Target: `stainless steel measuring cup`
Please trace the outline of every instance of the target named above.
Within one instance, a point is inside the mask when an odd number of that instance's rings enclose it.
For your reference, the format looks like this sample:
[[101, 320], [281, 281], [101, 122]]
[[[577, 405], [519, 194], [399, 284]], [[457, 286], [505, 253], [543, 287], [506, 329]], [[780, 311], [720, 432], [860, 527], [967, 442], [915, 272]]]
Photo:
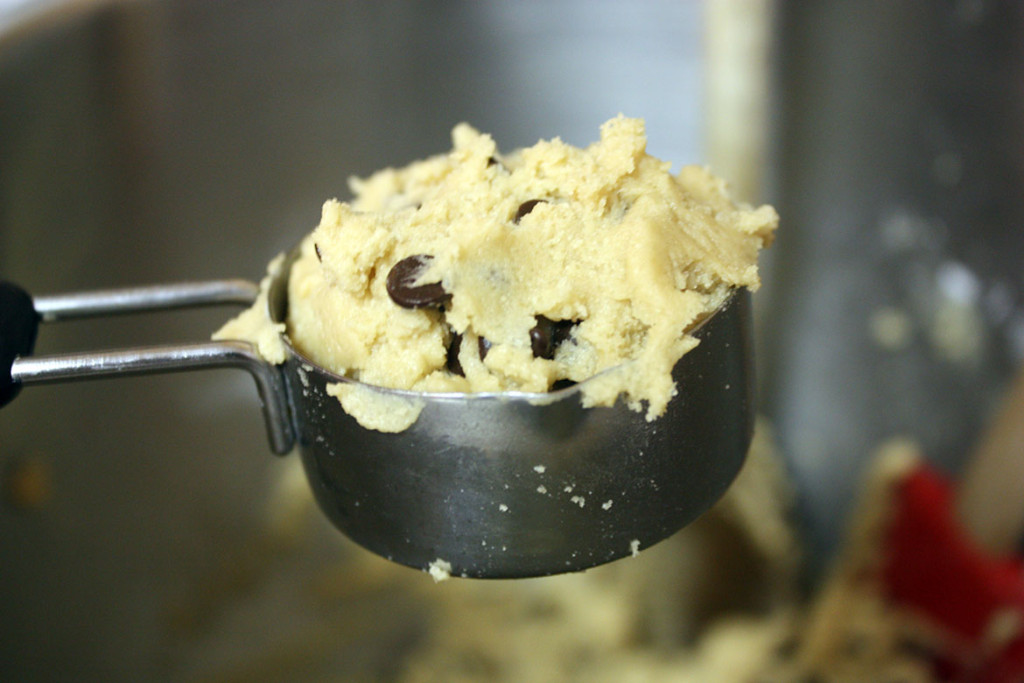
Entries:
[[[678, 362], [673, 374], [680, 391], [661, 418], [650, 422], [620, 402], [612, 407], [582, 408], [579, 384], [550, 393], [430, 394], [369, 387], [373, 391], [423, 403], [417, 422], [398, 434], [363, 429], [326, 390], [327, 385], [355, 381], [320, 368], [286, 342], [289, 356], [281, 366], [269, 365], [247, 341], [225, 341], [56, 356], [30, 356], [38, 323], [77, 317], [202, 305], [253, 302], [259, 289], [251, 282], [231, 280], [33, 298], [16, 286], [0, 282], [0, 406], [12, 399], [23, 384], [217, 367], [240, 367], [254, 376], [262, 403], [272, 450], [284, 455], [297, 443], [309, 483], [322, 510], [345, 535], [381, 556], [415, 568], [443, 567], [454, 575], [480, 578], [525, 577], [581, 570], [635, 553], [669, 536], [703, 513], [722, 495], [742, 466], [752, 433], [752, 361], [749, 293], [740, 290], [695, 332], [701, 343]], [[286, 320], [288, 260], [271, 287], [268, 299], [271, 319]]]

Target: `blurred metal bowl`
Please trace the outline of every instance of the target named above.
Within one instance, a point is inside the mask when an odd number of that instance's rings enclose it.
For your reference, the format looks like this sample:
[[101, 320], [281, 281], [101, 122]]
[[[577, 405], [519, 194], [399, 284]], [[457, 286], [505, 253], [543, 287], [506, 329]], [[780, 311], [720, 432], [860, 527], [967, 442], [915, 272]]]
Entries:
[[[701, 162], [702, 93], [732, 88], [729, 79], [705, 83], [700, 4], [680, 2], [390, 2], [147, 0], [45, 1], [0, 14], [0, 274], [38, 293], [195, 278], [252, 277], [314, 225], [323, 199], [346, 194], [345, 178], [445, 149], [451, 124], [467, 119], [510, 149], [556, 134], [577, 145], [593, 140], [600, 122], [620, 112], [647, 118], [653, 154], [682, 162]], [[939, 465], [955, 472], [1024, 348], [1024, 13], [1019, 4], [978, 1], [832, 2], [775, 3], [771, 108], [756, 107], [750, 126], [767, 110], [774, 124], [766, 194], [784, 217], [759, 304], [763, 403], [796, 480], [813, 559], [827, 561], [843, 524], [851, 489], [870, 450], [890, 436], [909, 433]], [[422, 618], [413, 600], [389, 594], [390, 612], [354, 597], [343, 605], [359, 617], [373, 610], [377, 625], [319, 630], [322, 606], [291, 588], [317, 564], [355, 551], [330, 533], [299, 555], [284, 555], [269, 534], [266, 506], [285, 464], [268, 457], [248, 378], [228, 374], [140, 379], [33, 389], [0, 414], [0, 467], [5, 495], [0, 517], [0, 678], [7, 680], [207, 680], [231, 669], [243, 680], [267, 680], [284, 670], [324, 676], [298, 663], [310, 632], [336, 654], [329, 672], [340, 677], [390, 662]], [[47, 334], [39, 353], [203, 337], [221, 321], [218, 313], [189, 313], [142, 320], [73, 323]], [[276, 576], [271, 602], [251, 603], [254, 584]], [[731, 5], [735, 24], [745, 26], [744, 1], [708, 0], [709, 5]], [[257, 652], [280, 666], [232, 669]]]

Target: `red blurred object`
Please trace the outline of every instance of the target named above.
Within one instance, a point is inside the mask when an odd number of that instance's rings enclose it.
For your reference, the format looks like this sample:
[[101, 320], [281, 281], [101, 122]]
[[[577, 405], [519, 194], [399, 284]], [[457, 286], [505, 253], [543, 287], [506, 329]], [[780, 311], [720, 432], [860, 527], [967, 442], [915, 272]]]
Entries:
[[884, 583], [890, 599], [921, 614], [947, 635], [950, 649], [936, 666], [945, 679], [975, 683], [1002, 683], [1024, 681], [1024, 561], [1018, 556], [993, 556], [983, 551], [955, 519], [953, 487], [941, 474], [922, 463], [896, 485], [893, 514], [885, 539]]

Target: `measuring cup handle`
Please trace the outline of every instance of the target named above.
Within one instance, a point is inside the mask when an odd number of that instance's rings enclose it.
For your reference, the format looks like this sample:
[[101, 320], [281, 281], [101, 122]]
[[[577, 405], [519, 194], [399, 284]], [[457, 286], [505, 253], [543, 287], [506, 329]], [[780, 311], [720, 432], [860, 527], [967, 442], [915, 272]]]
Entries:
[[34, 297], [15, 285], [0, 280], [0, 407], [11, 401], [24, 383], [44, 383], [93, 378], [174, 372], [207, 368], [241, 368], [254, 378], [262, 403], [271, 448], [280, 455], [289, 452], [294, 442], [294, 432], [285, 384], [280, 369], [264, 360], [250, 342], [231, 340], [33, 357], [32, 352], [39, 323], [109, 315], [223, 304], [251, 304], [258, 296], [259, 286], [246, 280], [219, 280], [126, 288]]
[[21, 388], [21, 383], [13, 381], [11, 370], [16, 357], [31, 354], [35, 344], [40, 318], [34, 307], [31, 296], [17, 285], [0, 280], [0, 407], [6, 405], [17, 395]]

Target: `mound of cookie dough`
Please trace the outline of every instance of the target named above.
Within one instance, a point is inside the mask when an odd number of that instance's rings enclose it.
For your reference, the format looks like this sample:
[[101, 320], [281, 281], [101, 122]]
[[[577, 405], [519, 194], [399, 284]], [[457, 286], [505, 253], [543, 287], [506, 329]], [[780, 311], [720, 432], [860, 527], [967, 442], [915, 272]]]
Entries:
[[[600, 141], [582, 150], [555, 139], [502, 155], [491, 137], [461, 123], [452, 130], [453, 149], [448, 153], [351, 181], [352, 201], [326, 201], [319, 226], [304, 241], [291, 273], [287, 333], [294, 347], [321, 366], [370, 385], [425, 392], [545, 392], [601, 375], [581, 387], [585, 405], [609, 405], [621, 396], [652, 420], [662, 414], [676, 390], [670, 373], [677, 360], [698, 342], [687, 332], [722, 305], [737, 287], [758, 288], [757, 252], [771, 241], [778, 219], [772, 207], [751, 208], [730, 202], [723, 182], [695, 165], [671, 175], [670, 165], [647, 154], [643, 121], [619, 116], [602, 125]], [[218, 337], [257, 338], [245, 320], [227, 324]]]

